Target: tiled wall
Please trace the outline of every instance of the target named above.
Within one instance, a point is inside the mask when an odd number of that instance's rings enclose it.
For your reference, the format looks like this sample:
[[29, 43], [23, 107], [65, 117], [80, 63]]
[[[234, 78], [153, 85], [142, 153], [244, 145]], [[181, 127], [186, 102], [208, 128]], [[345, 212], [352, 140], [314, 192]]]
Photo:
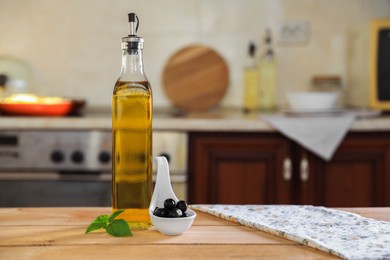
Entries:
[[[390, 0], [181, 0], [30, 0], [0, 0], [0, 55], [12, 55], [25, 60], [33, 66], [36, 79], [34, 90], [46, 95], [77, 96], [85, 97], [91, 105], [110, 105], [112, 89], [120, 70], [121, 57], [120, 38], [128, 33], [127, 13], [132, 11], [137, 13], [140, 19], [139, 34], [145, 38], [144, 57], [145, 69], [154, 91], [154, 103], [156, 107], [169, 106], [170, 104], [164, 93], [161, 81], [161, 73], [168, 58], [180, 48], [193, 43], [205, 44], [217, 50], [227, 61], [230, 72], [230, 85], [221, 105], [239, 107], [242, 102], [242, 69], [244, 65], [247, 45], [250, 40], [260, 42], [266, 26], [271, 26], [276, 37], [275, 48], [278, 61], [278, 81], [279, 103], [284, 104], [284, 91], [308, 88], [311, 77], [316, 74], [339, 74], [346, 84], [348, 36], [354, 28], [367, 24], [370, 19], [390, 17]], [[307, 21], [310, 27], [310, 36], [307, 42], [299, 44], [281, 44], [278, 38], [278, 30], [281, 24], [287, 21]]]

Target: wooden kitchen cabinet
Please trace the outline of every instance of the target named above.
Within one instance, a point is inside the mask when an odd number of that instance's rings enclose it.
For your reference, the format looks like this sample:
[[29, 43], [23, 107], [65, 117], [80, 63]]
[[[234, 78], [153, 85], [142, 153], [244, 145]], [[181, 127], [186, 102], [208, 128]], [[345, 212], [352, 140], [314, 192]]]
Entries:
[[320, 205], [332, 207], [357, 207], [390, 206], [390, 133], [349, 133], [336, 152], [331, 161], [327, 162], [307, 151], [295, 143], [277, 133], [232, 133], [210, 132], [191, 132], [189, 136], [189, 162], [188, 199], [190, 203], [258, 204], [303, 204]]
[[269, 204], [273, 203], [286, 204], [291, 203], [291, 186], [289, 182], [285, 181], [282, 174], [284, 166], [288, 168], [288, 164], [292, 164], [289, 156], [291, 152], [291, 143], [280, 135], [275, 133], [265, 134], [243, 133], [189, 133], [189, 162], [188, 197], [190, 203], [256, 204]]
[[306, 182], [300, 180], [299, 185], [298, 204], [305, 204], [322, 205], [332, 207], [369, 207], [390, 206], [390, 133], [371, 133], [349, 133], [336, 151], [331, 161], [327, 162], [310, 153], [304, 151], [300, 147], [300, 161], [307, 158], [309, 171], [309, 175]]

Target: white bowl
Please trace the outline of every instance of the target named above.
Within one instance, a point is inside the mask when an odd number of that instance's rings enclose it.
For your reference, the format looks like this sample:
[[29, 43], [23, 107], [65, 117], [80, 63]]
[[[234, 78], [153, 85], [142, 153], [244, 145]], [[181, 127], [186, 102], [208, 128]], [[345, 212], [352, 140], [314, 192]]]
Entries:
[[186, 214], [188, 215], [187, 217], [171, 218], [166, 218], [155, 216], [151, 211], [150, 215], [153, 225], [157, 230], [163, 234], [168, 235], [179, 235], [183, 233], [189, 229], [191, 227], [194, 220], [196, 216], [195, 212], [189, 209], [187, 209]]
[[183, 233], [188, 230], [191, 226], [197, 214], [192, 210], [188, 208], [185, 213], [188, 215], [186, 217], [170, 218], [166, 218], [155, 216], [153, 213], [156, 207], [163, 208], [165, 199], [171, 198], [177, 202], [180, 201], [179, 200], [174, 193], [171, 185], [169, 171], [169, 167], [168, 162], [166, 158], [162, 156], [154, 157], [154, 160], [157, 165], [157, 174], [154, 189], [149, 208], [149, 213], [153, 226], [160, 232], [166, 235], [179, 235]]
[[287, 92], [287, 99], [289, 103], [291, 109], [298, 110], [308, 111], [327, 110], [335, 108], [337, 100], [339, 96], [339, 92], [306, 92], [302, 91], [302, 92], [296, 91], [298, 92]]

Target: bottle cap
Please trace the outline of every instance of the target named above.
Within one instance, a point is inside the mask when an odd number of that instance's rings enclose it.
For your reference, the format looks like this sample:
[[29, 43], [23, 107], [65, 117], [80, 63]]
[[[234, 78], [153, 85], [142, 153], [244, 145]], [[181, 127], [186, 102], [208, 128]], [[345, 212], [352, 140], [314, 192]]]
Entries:
[[256, 52], [256, 45], [252, 42], [250, 42], [248, 50], [248, 53], [250, 57], [254, 57]]
[[270, 56], [274, 54], [272, 47], [272, 35], [271, 30], [268, 26], [266, 29], [266, 35], [264, 39], [265, 44], [267, 49], [266, 50], [266, 55], [270, 55]]
[[127, 36], [122, 38], [122, 49], [128, 49], [132, 50], [143, 49], [143, 43], [144, 41], [142, 37], [137, 36], [137, 32], [139, 24], [139, 20], [137, 15], [134, 13], [128, 13], [128, 18], [130, 26], [130, 34]]

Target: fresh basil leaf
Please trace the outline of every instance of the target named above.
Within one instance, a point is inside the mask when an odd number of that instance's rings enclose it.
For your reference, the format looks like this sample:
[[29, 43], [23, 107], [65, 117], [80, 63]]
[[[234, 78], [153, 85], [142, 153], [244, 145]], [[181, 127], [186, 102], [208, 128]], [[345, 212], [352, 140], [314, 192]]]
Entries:
[[90, 232], [101, 228], [105, 228], [107, 227], [109, 223], [108, 222], [109, 216], [107, 215], [99, 215], [87, 228], [85, 233], [89, 233]]
[[88, 227], [85, 232], [85, 234], [90, 233], [92, 231], [97, 230], [103, 228], [105, 228], [105, 222], [97, 222], [95, 221], [91, 223]]
[[111, 235], [119, 237], [132, 236], [128, 223], [125, 220], [121, 219], [115, 219], [118, 215], [125, 211], [123, 210], [120, 210], [116, 211], [110, 215], [101, 215], [96, 218], [88, 227], [84, 233], [88, 233], [95, 230], [103, 228], [105, 229], [107, 233], [111, 234]]
[[97, 217], [94, 222], [98, 222], [105, 223], [108, 225], [109, 219], [109, 215], [101, 215]]
[[114, 236], [119, 237], [132, 236], [128, 223], [125, 220], [121, 219], [118, 219], [114, 220], [108, 225], [106, 229], [107, 233], [108, 233]]
[[114, 212], [109, 216], [108, 222], [110, 223], [120, 214], [124, 212], [124, 210], [118, 210]]

